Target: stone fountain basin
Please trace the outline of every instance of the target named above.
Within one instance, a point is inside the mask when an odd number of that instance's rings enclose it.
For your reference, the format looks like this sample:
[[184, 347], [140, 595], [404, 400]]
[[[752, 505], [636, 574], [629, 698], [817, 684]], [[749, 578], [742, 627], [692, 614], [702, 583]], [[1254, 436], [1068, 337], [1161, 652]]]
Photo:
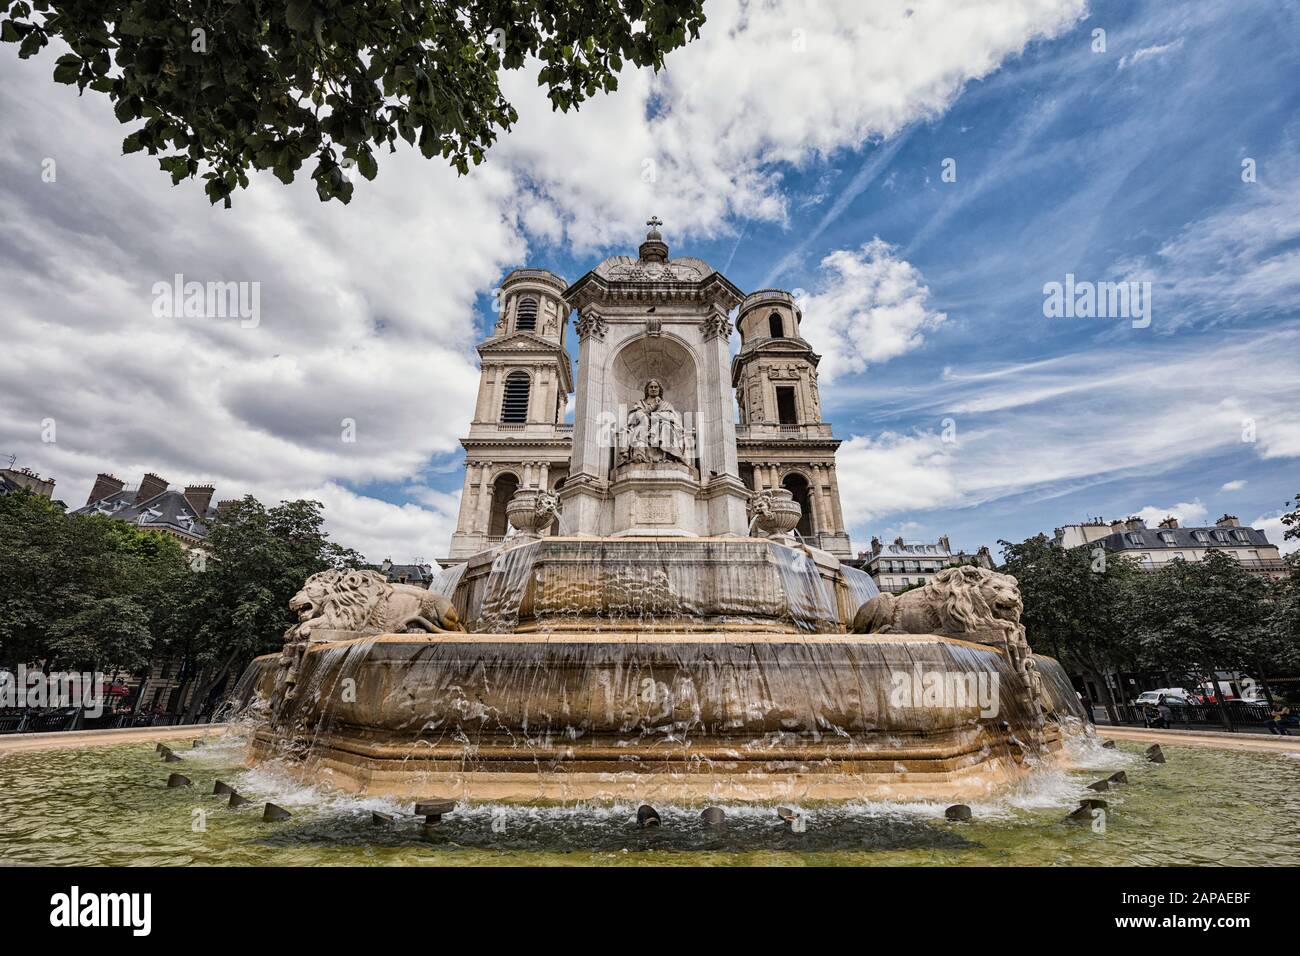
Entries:
[[[258, 730], [250, 753], [253, 762], [286, 752], [294, 754], [308, 776], [345, 790], [397, 796], [439, 795], [475, 799], [743, 799], [953, 798], [988, 794], [1024, 773], [1025, 755], [1010, 739], [1032, 740], [1031, 720], [1013, 683], [1018, 679], [1000, 649], [937, 635], [627, 633], [390, 635], [316, 644], [303, 657], [296, 696], [276, 724]], [[897, 675], [984, 675], [999, 686], [997, 714], [981, 713], [980, 701], [897, 706]], [[1056, 661], [1038, 657], [1049, 695], [1060, 697], [1059, 714], [1078, 711], [1055, 678]], [[1048, 722], [1048, 750], [1060, 745], [1059, 724]]]
[[741, 640], [746, 632], [831, 633], [844, 631], [863, 602], [880, 593], [868, 575], [815, 548], [796, 548], [780, 541], [758, 537], [646, 538], [642, 537], [602, 538], [552, 536], [477, 555], [467, 562], [451, 597], [461, 618], [484, 637], [500, 633], [591, 631], [734, 632]]

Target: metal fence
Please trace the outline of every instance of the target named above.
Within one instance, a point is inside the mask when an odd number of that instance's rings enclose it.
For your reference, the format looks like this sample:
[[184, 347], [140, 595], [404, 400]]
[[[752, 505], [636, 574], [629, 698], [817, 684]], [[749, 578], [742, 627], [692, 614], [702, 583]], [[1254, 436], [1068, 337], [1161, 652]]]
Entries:
[[27, 733], [35, 733], [73, 730], [78, 729], [81, 718], [81, 710], [73, 709], [30, 711], [0, 711], [0, 734]]
[[[111, 729], [138, 727], [171, 726], [186, 723], [183, 714], [105, 714], [98, 717], [86, 717], [81, 709], [72, 708], [56, 710], [0, 710], [0, 734], [38, 733], [61, 731]], [[200, 715], [198, 722], [206, 720], [206, 716]]]
[[[1201, 704], [1177, 705], [1171, 704], [1168, 722], [1171, 729], [1227, 730], [1218, 704]], [[1266, 729], [1272, 718], [1271, 708], [1265, 703], [1231, 700], [1224, 703], [1231, 725], [1245, 729]], [[1116, 704], [1115, 709], [1121, 725], [1150, 726], [1156, 725], [1157, 713], [1154, 707], [1150, 708]], [[1094, 705], [1094, 715], [1098, 722], [1111, 723], [1104, 705]], [[1300, 721], [1293, 715], [1286, 724], [1294, 734]]]

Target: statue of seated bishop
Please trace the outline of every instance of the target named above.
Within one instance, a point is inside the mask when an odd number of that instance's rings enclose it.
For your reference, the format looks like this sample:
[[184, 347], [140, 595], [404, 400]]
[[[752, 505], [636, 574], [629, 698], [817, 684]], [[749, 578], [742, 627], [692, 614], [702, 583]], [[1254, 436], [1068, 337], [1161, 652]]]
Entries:
[[660, 382], [652, 379], [645, 383], [642, 400], [638, 401], [628, 414], [619, 464], [670, 461], [686, 463], [685, 439], [681, 416], [664, 396]]

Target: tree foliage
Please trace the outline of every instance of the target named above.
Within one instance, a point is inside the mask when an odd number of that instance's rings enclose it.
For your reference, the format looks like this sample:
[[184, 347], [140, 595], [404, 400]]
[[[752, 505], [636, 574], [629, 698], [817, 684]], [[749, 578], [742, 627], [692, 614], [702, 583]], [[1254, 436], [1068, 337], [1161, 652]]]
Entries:
[[51, 669], [143, 672], [154, 660], [181, 660], [204, 670], [208, 679], [192, 699], [195, 709], [206, 702], [207, 692], [257, 654], [278, 649], [284, 631], [294, 620], [287, 603], [308, 576], [323, 569], [363, 565], [362, 556], [329, 540], [323, 529], [322, 506], [316, 501], [288, 501], [268, 509], [249, 496], [211, 526], [204, 553], [189, 552], [173, 537], [101, 516], [72, 516], [48, 501], [23, 489], [0, 498], [0, 667], [41, 662]]
[[[1068, 670], [1085, 673], [1109, 696], [1105, 674], [1117, 671], [1160, 671], [1192, 687], [1215, 680], [1216, 671], [1240, 672], [1259, 679], [1293, 673], [1300, 665], [1300, 556], [1289, 557], [1290, 577], [1278, 582], [1252, 572], [1223, 551], [1211, 550], [1201, 562], [1173, 561], [1147, 572], [1114, 553], [1099, 556], [1087, 547], [1065, 550], [1041, 534], [1018, 544], [1002, 541], [1006, 572], [1018, 577], [1025, 606], [1023, 618], [1031, 644], [1059, 657]], [[1295, 512], [1283, 521], [1300, 537], [1300, 495]]]
[[1087, 549], [1064, 549], [1041, 534], [1018, 544], [1000, 540], [1005, 561], [1002, 570], [1018, 578], [1024, 605], [1023, 621], [1029, 641], [1037, 650], [1052, 653], [1068, 669], [1089, 675], [1108, 697], [1102, 702], [1115, 717], [1107, 685], [1101, 678], [1109, 671], [1134, 666], [1136, 647], [1130, 636], [1126, 610], [1140, 574], [1130, 561], [1112, 556], [1100, 561]]
[[145, 665], [156, 647], [158, 636], [173, 628], [188, 598], [189, 574], [184, 550], [174, 538], [99, 516], [71, 518], [58, 505], [23, 489], [0, 497], [0, 662], [8, 666], [42, 659], [64, 669], [135, 670]]
[[54, 80], [107, 95], [121, 124], [144, 122], [124, 139], [123, 152], [149, 151], [175, 183], [201, 175], [210, 200], [228, 205], [234, 189], [248, 186], [248, 169], [271, 170], [283, 183], [291, 183], [303, 162], [315, 156], [313, 176], [320, 199], [350, 201], [353, 186], [345, 171], [353, 165], [367, 180], [376, 177], [378, 149], [395, 151], [398, 138], [417, 145], [425, 158], [441, 155], [462, 174], [481, 161], [499, 132], [508, 132], [519, 116], [502, 94], [498, 74], [534, 63], [553, 108], [566, 111], [602, 91], [614, 91], [624, 63], [660, 69], [667, 53], [696, 38], [704, 19], [701, 0], [299, 0], [6, 0], [0, 39], [18, 44], [19, 57], [32, 57], [57, 38], [67, 46], [54, 64]]

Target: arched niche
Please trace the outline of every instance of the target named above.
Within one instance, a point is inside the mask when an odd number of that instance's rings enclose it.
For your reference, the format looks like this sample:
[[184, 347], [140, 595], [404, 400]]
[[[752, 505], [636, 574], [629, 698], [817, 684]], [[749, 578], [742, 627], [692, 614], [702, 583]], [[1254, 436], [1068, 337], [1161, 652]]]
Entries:
[[694, 428], [699, 406], [697, 366], [691, 350], [670, 335], [662, 334], [653, 336], [647, 335], [631, 340], [616, 353], [611, 365], [615, 410], [624, 413], [643, 397], [645, 383], [651, 379], [659, 380], [664, 396], [682, 416], [684, 422]]

